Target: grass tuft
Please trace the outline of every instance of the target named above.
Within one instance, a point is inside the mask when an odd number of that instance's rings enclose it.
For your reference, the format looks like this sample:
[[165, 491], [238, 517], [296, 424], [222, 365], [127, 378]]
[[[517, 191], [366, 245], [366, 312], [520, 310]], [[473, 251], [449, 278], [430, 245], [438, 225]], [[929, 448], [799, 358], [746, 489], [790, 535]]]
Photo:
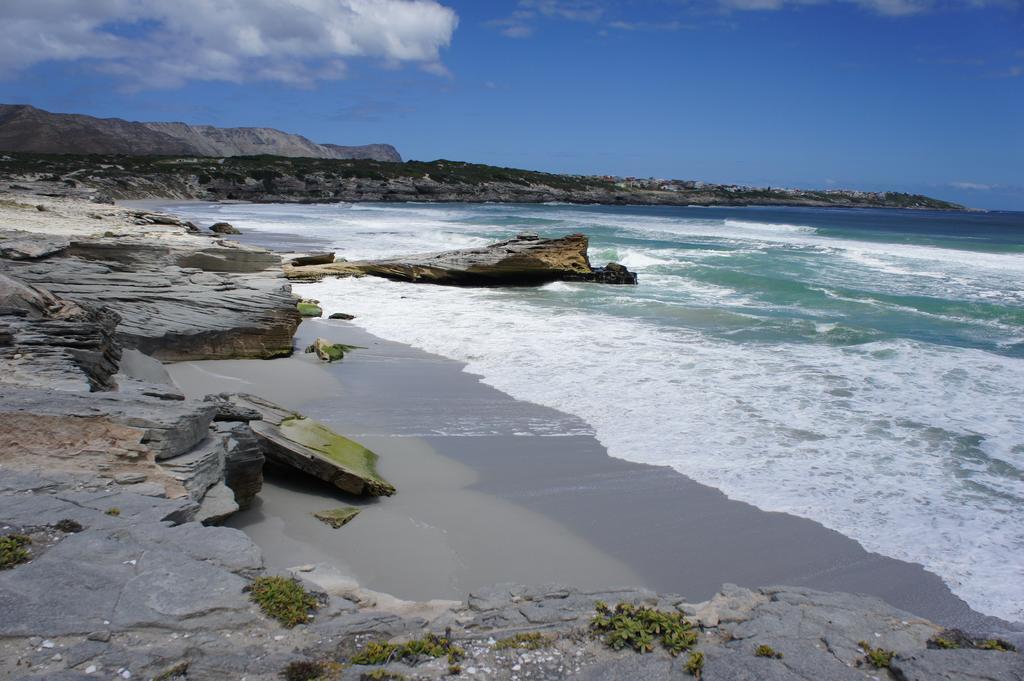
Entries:
[[770, 646], [762, 644], [757, 647], [754, 652], [755, 656], [768, 658], [781, 659], [784, 655], [776, 651]]
[[287, 681], [315, 681], [321, 677], [326, 671], [323, 663], [312, 661], [304, 660], [289, 663], [281, 673], [281, 676]]
[[62, 532], [69, 533], [76, 533], [83, 530], [83, 526], [75, 520], [69, 519], [61, 519], [53, 525], [54, 528]]
[[450, 665], [455, 665], [462, 659], [465, 653], [463, 649], [455, 645], [446, 637], [433, 634], [428, 634], [421, 638], [413, 640], [403, 644], [394, 644], [386, 642], [370, 642], [362, 650], [351, 657], [350, 661], [357, 665], [381, 665], [396, 661], [401, 661], [411, 664], [415, 664], [425, 658], [433, 658], [446, 657]]
[[857, 644], [864, 650], [866, 660], [873, 666], [878, 669], [885, 668], [889, 668], [895, 653], [891, 651], [880, 648], [873, 648], [867, 641], [861, 641]]
[[691, 652], [688, 657], [685, 666], [686, 672], [699, 680], [700, 679], [705, 662], [705, 657], [703, 652]]
[[105, 513], [107, 516], [117, 517], [121, 515], [121, 510], [117, 507], [111, 507], [106, 510]]
[[550, 647], [554, 641], [554, 637], [545, 635], [539, 632], [526, 632], [516, 634], [512, 636], [498, 640], [494, 646], [495, 650], [520, 649], [535, 650]]
[[616, 650], [628, 647], [640, 653], [646, 653], [654, 650], [656, 640], [660, 640], [664, 648], [673, 656], [696, 645], [698, 634], [680, 612], [666, 612], [643, 606], [636, 606], [629, 603], [619, 603], [613, 611], [606, 603], [600, 601], [595, 604], [596, 614], [591, 620], [590, 627], [595, 634], [601, 636], [606, 645]]
[[0, 538], [0, 570], [9, 569], [30, 559], [30, 552], [26, 547], [31, 543], [31, 539], [27, 536], [19, 534], [10, 534]]
[[317, 598], [304, 590], [297, 580], [278, 576], [257, 577], [249, 587], [251, 600], [259, 605], [264, 614], [278, 620], [284, 627], [289, 628], [307, 622], [311, 614], [318, 606]]

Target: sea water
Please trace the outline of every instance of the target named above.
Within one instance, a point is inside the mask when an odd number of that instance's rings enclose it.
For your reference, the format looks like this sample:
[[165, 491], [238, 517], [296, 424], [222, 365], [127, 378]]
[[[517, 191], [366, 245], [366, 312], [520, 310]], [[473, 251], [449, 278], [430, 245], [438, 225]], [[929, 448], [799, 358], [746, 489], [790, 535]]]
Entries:
[[536, 288], [468, 289], [397, 283], [375, 278], [331, 280], [296, 287], [297, 293], [323, 301], [326, 312], [345, 311], [370, 332], [468, 363], [468, 370], [509, 394], [585, 418], [613, 457], [665, 465], [744, 502], [816, 520], [885, 555], [922, 564], [942, 577], [956, 594], [984, 613], [1024, 622], [1024, 213], [949, 213], [885, 210], [466, 204], [256, 205], [192, 205], [174, 208], [202, 221], [228, 220], [245, 231], [286, 232], [326, 240], [341, 258], [360, 259], [483, 245], [527, 230], [549, 237], [580, 231], [590, 236], [590, 260], [596, 265], [615, 260], [640, 273], [638, 287], [559, 282]]

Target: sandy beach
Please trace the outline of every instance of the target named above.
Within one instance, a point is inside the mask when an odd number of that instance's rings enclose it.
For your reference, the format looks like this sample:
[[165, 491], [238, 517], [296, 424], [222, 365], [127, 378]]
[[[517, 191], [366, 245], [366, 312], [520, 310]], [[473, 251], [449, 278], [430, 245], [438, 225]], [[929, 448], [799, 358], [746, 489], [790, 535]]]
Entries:
[[[935, 576], [919, 566], [866, 552], [855, 542], [816, 523], [736, 502], [667, 468], [640, 465], [611, 458], [580, 419], [508, 397], [463, 371], [461, 364], [372, 336], [347, 321], [309, 320], [299, 328], [295, 347], [302, 348], [316, 337], [363, 346], [338, 363], [324, 365], [305, 353], [279, 360], [186, 362], [169, 366], [173, 378], [190, 397], [219, 391], [248, 392], [275, 400], [319, 420], [372, 448], [381, 456], [380, 470], [400, 490], [394, 498], [357, 502], [311, 480], [270, 473], [257, 506], [232, 518], [230, 524], [247, 532], [261, 546], [269, 563], [280, 568], [316, 562], [334, 562], [368, 588], [416, 599], [457, 597], [472, 589], [500, 582], [562, 583], [586, 588], [601, 585], [641, 586], [698, 600], [709, 597], [725, 581], [747, 586], [786, 584], [875, 595], [895, 606], [949, 626], [976, 627], [997, 622], [970, 609]], [[342, 529], [330, 529], [309, 514], [341, 502], [363, 506], [362, 515]]]

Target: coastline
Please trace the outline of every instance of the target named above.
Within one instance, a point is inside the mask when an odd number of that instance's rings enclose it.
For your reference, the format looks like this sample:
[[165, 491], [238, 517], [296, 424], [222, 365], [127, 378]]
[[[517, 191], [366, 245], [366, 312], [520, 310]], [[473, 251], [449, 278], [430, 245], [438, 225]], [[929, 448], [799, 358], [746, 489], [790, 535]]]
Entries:
[[[970, 681], [1017, 681], [1021, 628], [982, 624], [967, 634], [951, 631], [871, 597], [793, 587], [747, 589], [726, 583], [705, 603], [642, 588], [499, 584], [461, 592], [458, 600], [407, 601], [366, 589], [332, 563], [304, 564], [287, 571], [270, 558], [245, 533], [221, 524], [259, 494], [265, 458], [279, 455], [259, 434], [283, 434], [283, 421], [303, 418], [279, 407], [240, 399], [188, 400], [169, 379], [166, 361], [187, 369], [195, 359], [245, 367], [241, 379], [214, 375], [213, 392], [237, 392], [263, 371], [276, 401], [303, 403], [309, 417], [348, 416], [331, 424], [385, 452], [389, 442], [408, 444], [409, 502], [437, 505], [437, 490], [471, 493], [488, 510], [527, 524], [552, 545], [583, 561], [592, 557], [614, 573], [617, 557], [572, 526], [567, 533], [541, 501], [521, 496], [524, 481], [511, 473], [536, 473], [555, 462], [491, 469], [492, 479], [465, 465], [485, 448], [489, 463], [511, 462], [498, 442], [542, 456], [553, 453], [538, 445], [593, 440], [579, 422], [499, 394], [467, 391], [469, 385], [486, 388], [455, 363], [394, 344], [374, 362], [369, 348], [332, 367], [294, 353], [299, 313], [275, 254], [221, 238], [171, 215], [104, 207], [72, 199], [6, 194], [0, 212], [9, 227], [0, 250], [6, 332], [0, 339], [5, 385], [0, 402], [0, 535], [4, 540], [0, 577], [0, 679], [82, 681], [92, 678], [209, 679], [364, 681], [369, 678], [561, 679], [574, 681], [666, 679], [694, 673], [708, 681], [745, 678], [862, 680], [871, 676], [868, 639], [885, 655], [896, 678], [934, 678], [936, 673]], [[686, 637], [651, 650], [620, 648], [593, 628], [605, 602], [622, 609], [651, 608], [685, 628]], [[406, 399], [427, 395], [425, 407], [454, 406], [470, 426], [529, 423], [528, 434], [426, 432], [438, 420]], [[403, 509], [401, 496], [375, 503], [333, 492], [321, 497], [373, 507], [353, 525], [333, 531], [346, 552], [354, 547], [345, 539], [379, 508]], [[254, 592], [269, 580], [296, 593], [297, 620], [275, 609]], [[575, 454], [558, 461], [549, 489], [556, 497], [579, 484]], [[449, 653], [373, 658], [374, 644], [394, 651], [403, 646], [443, 646]], [[415, 497], [423, 472], [438, 474], [446, 486]], [[402, 568], [424, 570], [416, 555], [400, 550], [390, 560]], [[609, 475], [605, 492], [621, 505], [622, 476]], [[300, 498], [310, 502], [318, 483], [304, 476]], [[597, 528], [609, 536], [631, 537], [636, 527]], [[544, 554], [535, 549], [515, 558], [539, 564]], [[304, 447], [301, 431], [282, 446]], [[391, 541], [395, 537], [377, 536], [370, 549]], [[384, 468], [404, 463], [397, 451]], [[464, 521], [462, 506], [448, 516]], [[367, 564], [382, 563], [371, 549]], [[288, 457], [278, 462], [305, 469]], [[504, 537], [488, 527], [490, 541]]]
[[[702, 601], [715, 593], [723, 581], [751, 587], [782, 583], [822, 590], [867, 594], [946, 626], [970, 629], [1007, 627], [1009, 623], [973, 611], [936, 576], [917, 565], [866, 552], [858, 543], [813, 521], [781, 513], [768, 513], [729, 498], [672, 470], [611, 458], [582, 421], [548, 408], [517, 401], [464, 372], [462, 364], [373, 336], [349, 322], [306, 320], [295, 337], [300, 348], [318, 336], [368, 348], [351, 352], [341, 363], [319, 366], [308, 354], [261, 362], [241, 361], [188, 362], [168, 366], [174, 379], [191, 396], [226, 388], [272, 398], [319, 420], [380, 452], [382, 471], [396, 482], [400, 493], [380, 506], [402, 505], [390, 512], [371, 504], [343, 533], [344, 545], [323, 553], [350, 565], [357, 581], [373, 589], [412, 599], [457, 597], [459, 593], [496, 582], [557, 582], [588, 589], [600, 585], [641, 586]], [[237, 516], [230, 524], [246, 531], [263, 547], [269, 562], [285, 568], [315, 559], [307, 545], [304, 559], [290, 559], [300, 544], [339, 538], [312, 518], [301, 493], [271, 479], [262, 505]], [[393, 512], [421, 531], [400, 533], [401, 540], [381, 539], [399, 527]], [[432, 463], [401, 470], [420, 457]], [[455, 579], [433, 580], [423, 576], [448, 573]], [[536, 546], [558, 548], [555, 553], [537, 554]], [[400, 563], [410, 553], [418, 558], [414, 566]]]

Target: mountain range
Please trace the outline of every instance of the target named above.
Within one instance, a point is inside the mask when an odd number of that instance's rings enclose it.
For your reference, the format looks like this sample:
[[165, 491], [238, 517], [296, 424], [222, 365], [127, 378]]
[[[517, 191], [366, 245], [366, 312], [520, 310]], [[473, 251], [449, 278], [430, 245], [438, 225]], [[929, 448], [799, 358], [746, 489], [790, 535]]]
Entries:
[[98, 118], [86, 115], [53, 113], [28, 105], [0, 105], [0, 151], [65, 154], [90, 154], [146, 156], [156, 155], [222, 157], [268, 155], [291, 157], [332, 159], [366, 159], [390, 162], [401, 162], [402, 158], [394, 147], [388, 144], [373, 144], [358, 146], [345, 146], [315, 143], [303, 136], [269, 128], [220, 128], [208, 125], [194, 125], [178, 122], [136, 122], [113, 118]]

